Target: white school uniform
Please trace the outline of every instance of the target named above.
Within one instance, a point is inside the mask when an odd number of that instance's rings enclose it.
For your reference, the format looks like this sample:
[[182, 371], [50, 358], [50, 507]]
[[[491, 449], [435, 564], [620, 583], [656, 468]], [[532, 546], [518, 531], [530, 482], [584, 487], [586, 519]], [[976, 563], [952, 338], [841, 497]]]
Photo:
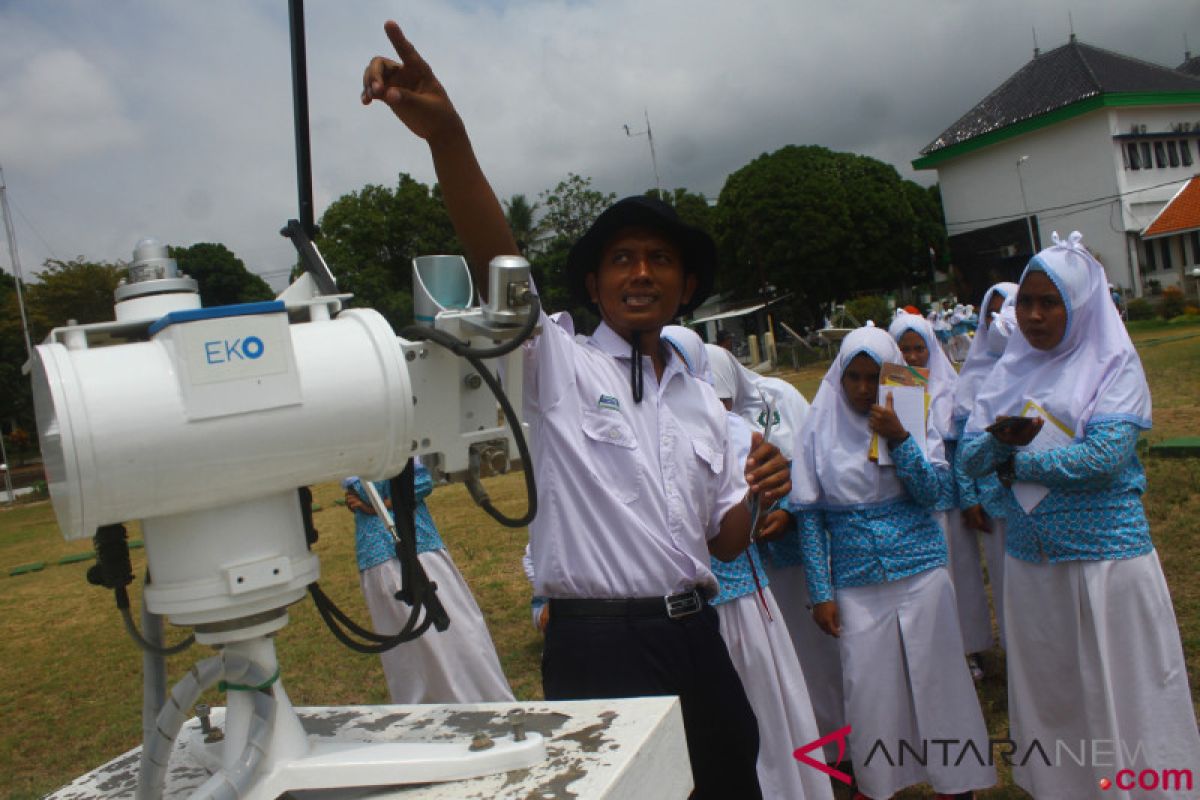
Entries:
[[642, 356], [646, 390], [641, 403], [634, 403], [630, 386], [630, 346], [603, 322], [586, 342], [577, 342], [571, 331], [542, 316], [542, 332], [525, 346], [525, 418], [532, 425], [532, 455], [538, 477], [538, 515], [529, 527], [535, 594], [551, 598], [619, 598], [665, 596], [698, 586], [714, 595], [717, 587], [708, 565], [707, 540], [717, 534], [722, 517], [746, 496], [744, 470], [729, 445], [725, 411], [709, 385], [689, 374], [681, 359], [670, 354], [661, 381], [656, 378], [649, 356]]

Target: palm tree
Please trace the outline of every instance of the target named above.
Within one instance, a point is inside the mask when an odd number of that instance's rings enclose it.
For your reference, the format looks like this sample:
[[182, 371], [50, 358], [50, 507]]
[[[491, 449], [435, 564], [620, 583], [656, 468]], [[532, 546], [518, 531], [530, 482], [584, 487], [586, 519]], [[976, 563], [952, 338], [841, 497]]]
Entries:
[[519, 248], [522, 252], [526, 252], [528, 247], [538, 235], [539, 227], [535, 222], [535, 216], [540, 204], [536, 202], [530, 204], [525, 195], [521, 194], [514, 194], [510, 200], [503, 201], [507, 220]]

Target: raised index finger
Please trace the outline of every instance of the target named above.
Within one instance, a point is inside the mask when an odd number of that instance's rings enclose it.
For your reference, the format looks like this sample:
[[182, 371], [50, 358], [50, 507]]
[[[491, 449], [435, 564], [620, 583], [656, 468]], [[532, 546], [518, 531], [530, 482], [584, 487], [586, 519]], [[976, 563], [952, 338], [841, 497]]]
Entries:
[[427, 72], [430, 68], [413, 45], [407, 40], [398, 24], [394, 21], [390, 20], [385, 23], [385, 32], [404, 65], [422, 73]]

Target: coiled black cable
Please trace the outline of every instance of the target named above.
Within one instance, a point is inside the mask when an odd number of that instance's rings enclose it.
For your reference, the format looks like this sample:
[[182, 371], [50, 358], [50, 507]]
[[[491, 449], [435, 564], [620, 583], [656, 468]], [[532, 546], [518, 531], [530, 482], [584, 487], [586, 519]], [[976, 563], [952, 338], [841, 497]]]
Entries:
[[478, 503], [494, 520], [507, 527], [522, 527], [529, 524], [536, 516], [537, 508], [536, 483], [529, 449], [516, 413], [495, 376], [482, 362], [482, 358], [493, 358], [508, 354], [517, 348], [533, 334], [540, 315], [540, 303], [537, 295], [529, 295], [529, 311], [525, 322], [514, 339], [493, 348], [483, 349], [472, 349], [469, 344], [445, 332], [429, 327], [416, 325], [404, 327], [398, 334], [405, 339], [429, 341], [444, 347], [468, 361], [473, 366], [498, 402], [506, 421], [512, 430], [524, 471], [527, 497], [527, 512], [519, 517], [508, 517], [493, 506], [485, 493], [480, 492]]

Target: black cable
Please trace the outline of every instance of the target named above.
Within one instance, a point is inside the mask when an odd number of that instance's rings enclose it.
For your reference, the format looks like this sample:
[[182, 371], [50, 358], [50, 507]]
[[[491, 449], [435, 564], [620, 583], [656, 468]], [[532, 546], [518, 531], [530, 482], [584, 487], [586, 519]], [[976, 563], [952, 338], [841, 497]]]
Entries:
[[[402, 629], [393, 634], [378, 634], [356, 623], [329, 598], [315, 581], [308, 588], [320, 615], [336, 638], [350, 649], [363, 654], [380, 654], [423, 635], [432, 624], [444, 631], [450, 624], [449, 616], [436, 594], [436, 584], [430, 581], [417, 557], [416, 532], [414, 519], [416, 504], [414, 483], [415, 465], [411, 458], [401, 474], [391, 479], [390, 486], [393, 503], [393, 518], [397, 533], [395, 549], [401, 572], [401, 588], [395, 597], [397, 602], [404, 601], [412, 609]], [[351, 634], [367, 641], [363, 643], [352, 638]]]
[[315, 582], [308, 587], [319, 613], [329, 629], [339, 641], [354, 651], [365, 654], [381, 654], [400, 644], [416, 639], [428, 629], [429, 621], [425, 621], [417, 628], [415, 624], [420, 615], [415, 608], [403, 629], [393, 636], [384, 637], [365, 630], [347, 620], [349, 627], [364, 638], [371, 640], [374, 644], [366, 644], [353, 640], [334, 619], [335, 616], [345, 617]]
[[525, 342], [532, 334], [540, 317], [541, 305], [537, 295], [531, 294], [527, 296], [529, 301], [529, 311], [526, 319], [514, 338], [493, 347], [480, 349], [471, 348], [469, 344], [443, 331], [425, 325], [410, 325], [397, 332], [400, 337], [411, 340], [427, 340], [440, 344], [461, 357], [485, 359], [497, 358], [508, 354]]
[[150, 642], [144, 638], [134, 622], [129, 608], [125, 607], [120, 610], [127, 634], [142, 650], [157, 656], [171, 656], [182, 652], [189, 648], [195, 641], [194, 634], [190, 634], [178, 644], [170, 646], [161, 646]]
[[100, 527], [93, 538], [93, 545], [97, 555], [97, 562], [87, 570], [86, 577], [89, 583], [112, 589], [128, 635], [143, 650], [159, 656], [173, 655], [185, 650], [194, 643], [194, 636], [190, 635], [179, 643], [170, 647], [163, 647], [147, 641], [141, 634], [132, 618], [127, 586], [134, 579], [128, 544], [126, 528], [119, 523]]
[[429, 341], [438, 344], [465, 359], [474, 367], [500, 405], [506, 421], [512, 430], [525, 475], [527, 498], [527, 512], [520, 517], [510, 518], [494, 507], [484, 494], [476, 501], [490, 516], [505, 527], [522, 527], [529, 524], [537, 514], [537, 496], [531, 456], [518, 418], [502, 388], [489, 369], [482, 363], [482, 359], [506, 354], [514, 350], [532, 334], [540, 317], [540, 301], [536, 295], [531, 295], [527, 319], [514, 339], [498, 347], [484, 350], [471, 349], [468, 344], [445, 332], [430, 327], [417, 325], [409, 326], [398, 332], [404, 339]]
[[517, 415], [499, 383], [489, 370], [479, 360], [467, 356], [468, 362], [472, 364], [493, 393], [501, 407], [503, 414], [513, 433], [519, 456], [522, 462], [527, 494], [527, 512], [519, 518], [510, 518], [494, 507], [484, 494], [479, 504], [494, 520], [507, 527], [522, 527], [529, 524], [537, 515], [537, 491], [531, 456]]

